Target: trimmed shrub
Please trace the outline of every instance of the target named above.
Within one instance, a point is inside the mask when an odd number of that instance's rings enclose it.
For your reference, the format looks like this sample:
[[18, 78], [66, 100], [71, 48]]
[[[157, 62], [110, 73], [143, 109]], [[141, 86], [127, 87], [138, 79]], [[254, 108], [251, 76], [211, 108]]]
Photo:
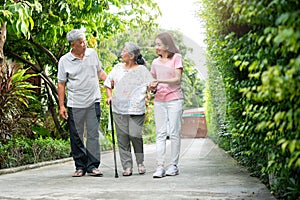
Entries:
[[202, 0], [200, 15], [206, 22], [209, 77], [208, 81], [207, 104], [210, 133], [214, 132], [220, 143], [242, 164], [248, 167], [251, 172], [269, 186], [272, 192], [280, 199], [297, 199], [300, 195], [300, 91], [300, 29], [299, 31], [300, 21], [299, 1], [293, 0], [284, 1], [272, 0], [235, 1]]

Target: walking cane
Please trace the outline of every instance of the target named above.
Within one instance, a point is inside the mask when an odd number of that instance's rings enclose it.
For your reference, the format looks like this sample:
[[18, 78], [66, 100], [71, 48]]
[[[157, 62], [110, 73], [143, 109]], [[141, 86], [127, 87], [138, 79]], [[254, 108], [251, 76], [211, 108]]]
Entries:
[[118, 178], [117, 164], [116, 159], [116, 154], [115, 145], [114, 130], [113, 114], [112, 111], [112, 101], [110, 101], [110, 118], [111, 124], [112, 138], [113, 148], [114, 158], [115, 174], [115, 178]]

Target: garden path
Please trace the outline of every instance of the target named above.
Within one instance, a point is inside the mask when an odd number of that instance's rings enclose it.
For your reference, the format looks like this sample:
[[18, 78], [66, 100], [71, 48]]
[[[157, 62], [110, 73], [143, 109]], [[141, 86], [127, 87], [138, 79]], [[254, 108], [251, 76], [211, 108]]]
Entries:
[[[165, 199], [163, 200], [175, 199], [224, 200], [224, 199], [233, 200], [268, 200], [275, 199], [264, 185], [257, 178], [250, 176], [249, 172], [243, 167], [239, 166], [236, 161], [228, 155], [208, 138], [186, 138], [182, 140], [180, 163], [180, 175], [173, 177], [166, 177], [159, 179], [151, 178], [155, 168], [155, 144], [145, 145], [145, 164], [148, 172], [144, 175], [139, 175], [134, 167], [133, 176], [127, 177], [121, 176], [122, 171], [120, 166], [119, 157], [117, 155], [119, 178], [115, 178], [114, 171], [113, 152], [106, 152], [102, 154], [102, 161], [101, 168], [104, 173], [104, 177], [96, 177], [86, 176], [78, 178], [70, 177], [74, 169], [74, 162], [70, 159], [61, 160], [65, 162], [56, 162], [53, 164], [31, 169], [23, 170], [12, 169], [6, 171], [0, 175], [0, 199], [16, 199], [20, 200], [25, 199], [60, 199], [64, 200], [73, 199]], [[168, 139], [168, 150], [170, 147], [170, 142]]]

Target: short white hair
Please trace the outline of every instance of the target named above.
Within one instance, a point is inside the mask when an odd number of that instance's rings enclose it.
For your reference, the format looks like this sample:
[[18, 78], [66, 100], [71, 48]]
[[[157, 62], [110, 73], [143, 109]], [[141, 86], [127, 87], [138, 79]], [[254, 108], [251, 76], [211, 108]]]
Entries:
[[79, 29], [75, 29], [71, 30], [71, 31], [67, 33], [67, 38], [68, 42], [72, 42], [77, 40], [81, 38], [85, 38], [85, 35], [83, 31]]

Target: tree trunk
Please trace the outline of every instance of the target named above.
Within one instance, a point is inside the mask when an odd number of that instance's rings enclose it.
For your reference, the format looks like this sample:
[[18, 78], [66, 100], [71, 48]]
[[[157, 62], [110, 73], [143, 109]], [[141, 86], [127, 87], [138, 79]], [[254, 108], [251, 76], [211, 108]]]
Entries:
[[[0, 34], [0, 72], [4, 72], [7, 71], [3, 68], [5, 68], [5, 58], [3, 49], [6, 39], [6, 23], [4, 23], [1, 25]], [[2, 80], [2, 73], [0, 73], [1, 78]]]
[[60, 135], [63, 139], [67, 139], [68, 137], [68, 133], [64, 130], [63, 129], [60, 124], [57, 114], [53, 100], [49, 90], [49, 87], [46, 83], [45, 85], [47, 92], [48, 96], [49, 104], [48, 108], [51, 113], [52, 117], [54, 121], [54, 123]]

